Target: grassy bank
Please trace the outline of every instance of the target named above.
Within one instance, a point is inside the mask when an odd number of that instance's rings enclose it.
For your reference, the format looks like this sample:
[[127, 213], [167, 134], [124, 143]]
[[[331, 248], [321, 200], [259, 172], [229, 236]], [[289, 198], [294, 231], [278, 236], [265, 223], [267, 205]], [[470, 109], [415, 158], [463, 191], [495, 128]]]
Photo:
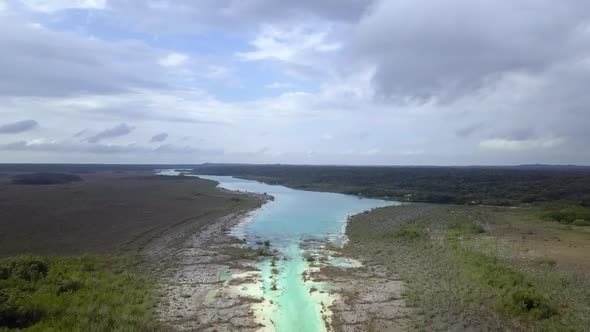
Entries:
[[155, 293], [154, 280], [142, 274], [138, 266], [139, 260], [134, 258], [86, 256], [82, 257], [61, 257], [17, 256], [0, 259], [0, 331], [20, 330], [31, 331], [146, 331], [158, 329], [153, 310], [157, 298]]
[[[345, 249], [349, 255], [363, 255], [401, 274], [406, 284], [406, 301], [416, 308], [413, 323], [417, 329], [430, 330], [466, 329], [505, 330], [559, 330], [584, 331], [590, 324], [590, 283], [582, 270], [571, 271], [561, 261], [561, 256], [547, 257], [534, 250], [535, 234], [527, 229], [521, 234], [523, 225], [543, 234], [538, 236], [542, 245], [567, 247], [574, 243], [579, 246], [582, 241], [590, 242], [590, 238], [584, 228], [552, 229], [564, 225], [536, 220], [531, 216], [538, 212], [517, 210], [479, 207], [414, 205], [379, 209], [353, 217], [347, 228], [350, 243]], [[515, 233], [521, 237], [517, 242], [503, 236], [503, 227], [510, 227], [512, 237]], [[548, 240], [557, 230], [558, 239]], [[580, 247], [580, 260], [585, 255]]]

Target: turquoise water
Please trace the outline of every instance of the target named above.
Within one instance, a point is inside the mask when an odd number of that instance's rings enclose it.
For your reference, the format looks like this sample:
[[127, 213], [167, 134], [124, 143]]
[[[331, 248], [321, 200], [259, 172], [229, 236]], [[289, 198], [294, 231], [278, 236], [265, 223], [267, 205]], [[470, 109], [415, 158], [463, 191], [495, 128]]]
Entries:
[[284, 248], [305, 238], [312, 238], [323, 239], [328, 238], [337, 240], [342, 237], [347, 217], [374, 208], [395, 204], [394, 202], [333, 193], [315, 192], [292, 189], [276, 185], [269, 185], [253, 181], [238, 179], [227, 176], [198, 176], [219, 182], [219, 186], [226, 189], [262, 193], [267, 193], [275, 197], [275, 200], [264, 205], [256, 214], [252, 221], [241, 226], [238, 231], [250, 242], [258, 240], [270, 240], [274, 247]]
[[[342, 240], [347, 217], [374, 208], [400, 204], [395, 202], [362, 198], [341, 194], [304, 191], [225, 176], [198, 176], [202, 178], [217, 181], [221, 187], [226, 189], [271, 194], [275, 199], [256, 211], [250, 220], [239, 225], [232, 232], [235, 236], [245, 239], [252, 246], [257, 242], [269, 240], [272, 248], [279, 251], [279, 258], [273, 262], [270, 258], [257, 264], [262, 282], [262, 291], [265, 302], [270, 304], [266, 313], [274, 328], [269, 329], [282, 332], [295, 331], [325, 331], [321, 310], [323, 304], [329, 305], [330, 295], [326, 292], [334, 288], [328, 284], [304, 282], [302, 274], [310, 269], [310, 264], [305, 260], [306, 252], [300, 245], [303, 240], [310, 239], [338, 241]], [[345, 258], [331, 259], [334, 265], [345, 266], [349, 264]], [[173, 172], [163, 172], [160, 174], [177, 175]], [[268, 326], [269, 322], [265, 319], [264, 324]], [[228, 275], [219, 275], [225, 279]]]
[[[282, 258], [276, 261], [274, 268], [270, 260], [263, 261], [257, 266], [261, 271], [264, 297], [276, 304], [271, 316], [276, 331], [324, 331], [324, 324], [321, 314], [323, 296], [313, 296], [310, 292], [310, 286], [303, 282], [302, 273], [309, 269], [309, 264], [305, 259], [305, 250], [300, 248], [301, 241], [305, 239], [329, 239], [336, 242], [342, 239], [347, 217], [369, 209], [397, 204], [396, 202], [363, 198], [347, 195], [296, 190], [280, 186], [267, 184], [225, 176], [198, 176], [219, 182], [219, 186], [226, 189], [270, 194], [276, 199], [268, 203], [258, 210], [249, 222], [243, 223], [234, 230], [235, 235], [245, 238], [249, 243], [270, 240], [272, 248], [278, 249]], [[317, 284], [313, 287], [320, 290], [330, 290], [330, 285]], [[334, 263], [344, 263], [343, 258]], [[274, 284], [277, 290], [272, 290]]]

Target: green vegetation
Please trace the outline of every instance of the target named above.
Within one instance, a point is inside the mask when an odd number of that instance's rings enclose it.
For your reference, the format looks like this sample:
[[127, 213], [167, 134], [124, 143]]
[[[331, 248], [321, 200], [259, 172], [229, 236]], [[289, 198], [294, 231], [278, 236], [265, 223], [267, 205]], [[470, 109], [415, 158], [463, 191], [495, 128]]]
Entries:
[[571, 224], [577, 226], [586, 226], [590, 225], [590, 208], [586, 207], [576, 206], [568, 206], [562, 207], [556, 206], [558, 207], [550, 207], [548, 211], [543, 213], [542, 216], [543, 219], [556, 221], [560, 223], [567, 224]]
[[[427, 235], [427, 230], [422, 226], [411, 223], [409, 224], [405, 224], [401, 226], [397, 229], [392, 232], [393, 237], [398, 238], [409, 240], [416, 240], [425, 238]], [[385, 236], [390, 236], [389, 234]]]
[[385, 197], [401, 201], [485, 205], [513, 206], [538, 202], [561, 201], [572, 204], [590, 206], [590, 168], [582, 167], [519, 166], [515, 167], [374, 167], [328, 166], [262, 165], [226, 165], [204, 164], [195, 167], [195, 174], [229, 175], [256, 180], [271, 184], [279, 184], [299, 189], [319, 191], [329, 191], [371, 197]]
[[553, 259], [546, 257], [537, 257], [532, 260], [533, 262], [534, 263], [540, 266], [553, 267], [557, 265], [557, 262]]
[[23, 174], [12, 177], [12, 183], [22, 185], [41, 185], [62, 184], [74, 182], [82, 181], [82, 178], [77, 175], [72, 174], [54, 173], [33, 173], [31, 174]]
[[142, 331], [158, 329], [152, 311], [157, 299], [151, 292], [155, 288], [152, 280], [138, 273], [132, 272], [135, 268], [134, 259], [127, 259], [104, 257], [51, 257], [19, 256], [0, 259], [0, 331], [8, 331], [14, 329], [32, 331]]
[[493, 302], [496, 310], [509, 316], [529, 316], [536, 319], [546, 319], [556, 314], [555, 305], [547, 298], [541, 295], [541, 290], [534, 286], [525, 274], [503, 264], [497, 257], [485, 252], [474, 251], [466, 244], [477, 239], [468, 237], [481, 233], [479, 228], [474, 223], [450, 224], [445, 240], [449, 242], [449, 252], [452, 258], [457, 264], [464, 278], [472, 283], [475, 287], [487, 290], [489, 296], [493, 296]]
[[[377, 263], [387, 267], [394, 273], [398, 273], [405, 282], [405, 302], [416, 309], [411, 316], [413, 328], [419, 330], [562, 330], [581, 331], [590, 325], [590, 282], [586, 276], [562, 270], [552, 258], [528, 256], [499, 238], [495, 228], [500, 220], [510, 230], [508, 234], [512, 234], [527, 214], [520, 210], [483, 207], [416, 205], [377, 208], [369, 213], [354, 216], [346, 227], [350, 242], [344, 249], [344, 253], [351, 256], [368, 256]], [[571, 239], [578, 238], [582, 233], [549, 223], [530, 221], [533, 228], [549, 227], [572, 233]]]

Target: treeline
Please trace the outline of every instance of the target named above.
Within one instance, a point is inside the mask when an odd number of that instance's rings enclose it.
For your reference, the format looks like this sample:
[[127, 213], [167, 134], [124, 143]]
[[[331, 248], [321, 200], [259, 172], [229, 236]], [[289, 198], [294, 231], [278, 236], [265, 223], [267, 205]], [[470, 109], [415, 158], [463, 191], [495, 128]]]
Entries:
[[476, 204], [510, 206], [542, 202], [562, 202], [568, 204], [590, 206], [590, 168], [584, 167], [519, 166], [515, 167], [374, 167], [328, 166], [262, 165], [226, 165], [205, 164], [195, 167], [195, 174], [229, 175], [262, 181], [271, 184], [279, 184], [295, 188], [319, 191], [329, 191], [373, 197], [389, 198], [402, 201], [463, 204]]

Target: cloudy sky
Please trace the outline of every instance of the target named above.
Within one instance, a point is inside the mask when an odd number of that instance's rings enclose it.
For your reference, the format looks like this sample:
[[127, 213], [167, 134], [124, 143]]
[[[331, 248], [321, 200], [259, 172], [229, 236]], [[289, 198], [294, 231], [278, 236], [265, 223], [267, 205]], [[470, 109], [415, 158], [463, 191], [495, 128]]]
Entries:
[[346, 164], [445, 165], [546, 163], [559, 164], [590, 164], [590, 0], [436, 0], [428, 1], [402, 0], [201, 0], [197, 1], [131, 0], [0, 0], [0, 162], [200, 163], [213, 162]]

